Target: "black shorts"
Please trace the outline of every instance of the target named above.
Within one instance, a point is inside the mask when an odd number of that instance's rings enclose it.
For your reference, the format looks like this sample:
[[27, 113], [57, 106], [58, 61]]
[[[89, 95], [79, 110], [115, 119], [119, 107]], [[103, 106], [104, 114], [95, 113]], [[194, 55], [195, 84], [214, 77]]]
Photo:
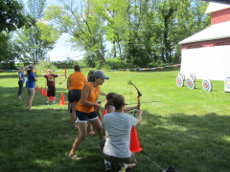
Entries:
[[48, 97], [52, 97], [50, 96], [55, 97], [55, 87], [53, 86], [48, 86], [47, 95]]
[[78, 102], [80, 100], [81, 94], [81, 90], [69, 90], [68, 95], [68, 100], [70, 103], [73, 102]]
[[79, 123], [83, 122], [87, 122], [89, 120], [94, 120], [98, 118], [98, 116], [96, 112], [96, 111], [89, 113], [81, 112], [76, 110], [76, 115], [78, 122], [81, 122]]

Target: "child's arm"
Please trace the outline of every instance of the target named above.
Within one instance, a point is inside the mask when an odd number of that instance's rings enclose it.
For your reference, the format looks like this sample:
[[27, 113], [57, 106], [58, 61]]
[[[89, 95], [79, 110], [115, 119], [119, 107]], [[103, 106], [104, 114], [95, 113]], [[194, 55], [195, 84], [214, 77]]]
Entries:
[[132, 107], [124, 107], [124, 111], [126, 112], [132, 110], [140, 108], [138, 107], [140, 106], [136, 106]]

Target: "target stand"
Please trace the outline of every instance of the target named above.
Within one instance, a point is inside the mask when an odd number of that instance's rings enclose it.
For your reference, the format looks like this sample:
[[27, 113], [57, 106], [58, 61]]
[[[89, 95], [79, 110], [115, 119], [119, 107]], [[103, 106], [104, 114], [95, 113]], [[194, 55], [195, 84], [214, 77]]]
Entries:
[[185, 79], [185, 77], [184, 73], [180, 72], [179, 74], [178, 72], [178, 76], [181, 76], [184, 82]]
[[184, 85], [184, 80], [183, 79], [179, 74], [176, 78], [176, 85], [179, 87], [183, 87]]
[[186, 80], [186, 84], [188, 88], [193, 89], [195, 89], [195, 83], [193, 79], [191, 78], [187, 78]]
[[196, 79], [196, 74], [195, 73], [191, 73], [190, 75], [190, 79], [192, 79], [195, 83]]
[[202, 87], [204, 91], [210, 91], [208, 92], [212, 91], [212, 84], [210, 80], [206, 79], [205, 78], [202, 82]]
[[224, 83], [224, 92], [230, 92], [230, 77], [227, 77]]

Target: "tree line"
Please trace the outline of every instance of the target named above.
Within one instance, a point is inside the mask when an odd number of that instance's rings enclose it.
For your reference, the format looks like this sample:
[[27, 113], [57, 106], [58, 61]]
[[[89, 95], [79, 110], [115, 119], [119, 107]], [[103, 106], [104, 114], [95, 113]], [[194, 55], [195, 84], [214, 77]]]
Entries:
[[27, 5], [28, 6], [26, 15], [30, 16], [35, 22], [29, 27], [24, 26], [16, 32], [13, 36], [14, 49], [17, 53], [17, 59], [26, 63], [32, 62], [37, 63], [42, 60], [48, 60], [47, 52], [51, 50], [59, 36], [63, 33], [68, 33], [73, 46], [85, 52], [83, 60], [90, 67], [100, 67], [104, 65], [118, 63], [128, 67], [150, 67], [166, 63], [169, 64], [180, 62], [181, 50], [178, 42], [198, 31], [202, 30], [208, 26], [210, 17], [204, 13], [208, 4], [206, 1], [194, 0], [81, 0], [77, 1], [73, 0], [62, 0], [59, 6], [46, 6], [46, 0], [28, 0]]

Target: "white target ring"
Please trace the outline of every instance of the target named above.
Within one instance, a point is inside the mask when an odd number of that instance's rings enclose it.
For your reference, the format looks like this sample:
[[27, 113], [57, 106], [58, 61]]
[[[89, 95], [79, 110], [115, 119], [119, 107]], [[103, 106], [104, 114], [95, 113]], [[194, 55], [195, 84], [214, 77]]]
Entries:
[[207, 91], [211, 91], [212, 89], [212, 84], [210, 80], [206, 79], [202, 81], [202, 84], [203, 90]]
[[181, 76], [177, 76], [176, 81], [176, 85], [179, 87], [183, 87], [184, 85], [184, 81], [182, 77]]
[[181, 76], [184, 82], [185, 78], [185, 75], [181, 72], [177, 74], [179, 75], [177, 76]]
[[186, 80], [186, 84], [188, 88], [193, 89], [195, 88], [195, 84], [193, 80], [194, 79], [188, 78]]

